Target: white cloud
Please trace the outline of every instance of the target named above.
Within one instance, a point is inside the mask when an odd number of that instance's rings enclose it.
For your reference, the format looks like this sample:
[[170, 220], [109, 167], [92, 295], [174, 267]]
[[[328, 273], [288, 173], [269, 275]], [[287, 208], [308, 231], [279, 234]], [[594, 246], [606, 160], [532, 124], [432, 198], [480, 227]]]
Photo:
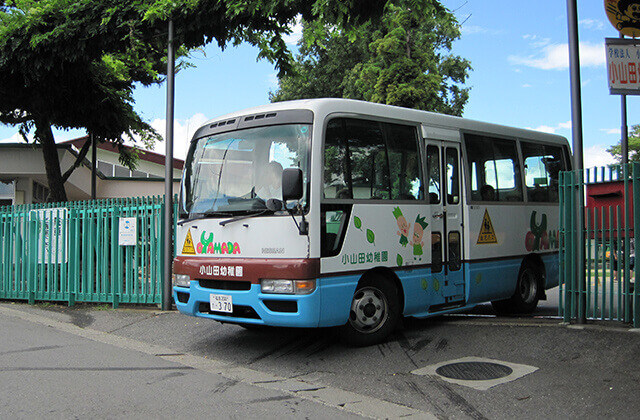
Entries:
[[583, 150], [583, 164], [584, 168], [600, 167], [615, 163], [615, 161], [611, 155], [607, 152], [605, 148], [599, 145], [595, 145], [590, 147]]
[[602, 30], [605, 26], [603, 21], [594, 19], [583, 19], [579, 21], [579, 27], [584, 27], [582, 28], [589, 29]]
[[620, 135], [621, 133], [621, 129], [619, 128], [611, 128], [607, 129], [601, 129], [599, 130], [607, 134], [611, 134]]
[[296, 20], [296, 24], [291, 28], [292, 30], [291, 34], [284, 36], [283, 38], [287, 45], [292, 46], [297, 45], [298, 41], [302, 38], [302, 29], [303, 29], [301, 21], [301, 16], [298, 16]]
[[[525, 57], [516, 55], [509, 56], [508, 59], [511, 64], [520, 65], [546, 70], [563, 70], [569, 68], [569, 53], [568, 44], [551, 44], [542, 46], [537, 53]], [[582, 67], [592, 67], [603, 66], [605, 63], [605, 49], [604, 44], [594, 44], [585, 42], [580, 44], [580, 62]]]
[[[203, 113], [198, 113], [186, 120], [174, 120], [174, 135], [173, 154], [175, 158], [185, 159], [187, 154], [191, 138], [195, 132], [208, 118]], [[166, 119], [156, 119], [151, 122], [151, 126], [159, 132], [163, 138], [165, 138], [166, 128]], [[166, 142], [156, 144], [154, 151], [164, 155], [166, 151]]]
[[570, 120], [566, 122], [560, 123], [555, 126], [552, 126], [542, 125], [538, 127], [534, 128], [528, 128], [534, 130], [546, 133], [555, 134], [558, 130], [567, 129], [571, 129], [572, 125]]

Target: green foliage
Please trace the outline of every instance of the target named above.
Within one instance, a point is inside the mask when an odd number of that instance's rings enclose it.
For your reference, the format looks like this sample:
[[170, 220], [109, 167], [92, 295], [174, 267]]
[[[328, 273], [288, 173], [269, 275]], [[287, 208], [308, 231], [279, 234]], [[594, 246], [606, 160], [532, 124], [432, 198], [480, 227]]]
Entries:
[[[35, 128], [35, 140], [43, 144], [49, 184], [54, 200], [66, 200], [61, 183], [59, 163], [51, 154], [54, 140], [50, 130], [52, 126], [64, 129], [79, 128], [95, 134], [99, 139], [122, 145], [124, 135], [150, 144], [161, 138], [134, 109], [133, 92], [135, 86], [162, 83], [166, 70], [167, 44], [167, 20], [172, 18], [175, 28], [175, 42], [179, 57], [185, 57], [190, 50], [214, 41], [221, 47], [247, 42], [260, 48], [259, 57], [269, 59], [283, 75], [291, 70], [291, 56], [282, 37], [289, 33], [299, 13], [308, 21], [348, 28], [381, 13], [384, 0], [222, 0], [216, 1], [196, 0], [0, 0], [0, 123], [19, 126], [20, 133], [25, 134]], [[135, 154], [121, 156], [121, 161], [129, 166], [135, 165]]]
[[[629, 133], [628, 144], [628, 159], [630, 163], [635, 162], [640, 162], [640, 124], [631, 127], [631, 132]], [[611, 154], [618, 163], [622, 163], [622, 150], [621, 141], [607, 149], [607, 152]]]
[[453, 15], [436, 0], [417, 0], [410, 2], [397, 1], [388, 5], [382, 19], [376, 22], [367, 22], [348, 31], [336, 27], [306, 22], [292, 74], [279, 78], [279, 89], [269, 97], [273, 101], [320, 97], [344, 97], [426, 110], [456, 115], [461, 115], [468, 98], [468, 88], [462, 87], [471, 68], [467, 60], [449, 54], [452, 42], [460, 36], [459, 27]]

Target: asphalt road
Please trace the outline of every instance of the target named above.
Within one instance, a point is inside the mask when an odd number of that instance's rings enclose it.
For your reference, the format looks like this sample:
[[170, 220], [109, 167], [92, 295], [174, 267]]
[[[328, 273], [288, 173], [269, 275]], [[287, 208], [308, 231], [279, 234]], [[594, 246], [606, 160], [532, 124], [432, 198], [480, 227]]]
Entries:
[[[116, 310], [92, 306], [33, 306], [0, 302], [0, 416], [7, 418], [47, 417], [52, 418], [167, 418], [205, 416], [217, 418], [362, 418], [519, 419], [636, 419], [640, 410], [640, 332], [620, 323], [591, 323], [585, 326], [562, 326], [552, 303], [526, 318], [495, 318], [489, 305], [480, 307], [473, 314], [441, 317], [424, 320], [409, 320], [384, 344], [363, 348], [350, 348], [341, 343], [331, 330], [302, 330], [267, 328], [254, 331], [150, 308]], [[430, 370], [435, 365], [455, 366], [471, 361], [480, 365], [513, 368], [514, 373], [485, 390], [479, 385], [491, 382], [475, 380], [452, 381]]]

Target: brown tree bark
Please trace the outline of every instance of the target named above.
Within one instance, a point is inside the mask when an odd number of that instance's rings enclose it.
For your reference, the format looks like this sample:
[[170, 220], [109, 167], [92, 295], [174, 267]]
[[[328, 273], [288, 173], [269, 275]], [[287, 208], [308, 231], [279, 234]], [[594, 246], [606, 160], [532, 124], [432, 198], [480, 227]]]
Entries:
[[67, 201], [67, 197], [61, 172], [59, 158], [52, 130], [49, 122], [43, 119], [37, 119], [35, 122], [36, 129], [35, 134], [36, 140], [42, 145], [43, 158], [50, 193], [47, 202], [63, 202]]

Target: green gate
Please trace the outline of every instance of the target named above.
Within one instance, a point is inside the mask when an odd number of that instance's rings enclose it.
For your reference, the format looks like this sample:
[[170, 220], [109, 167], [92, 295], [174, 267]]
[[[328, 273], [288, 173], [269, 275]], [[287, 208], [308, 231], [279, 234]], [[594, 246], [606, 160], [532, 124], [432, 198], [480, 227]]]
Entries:
[[[560, 173], [560, 299], [559, 312], [566, 322], [575, 319], [609, 320], [630, 323], [637, 329], [640, 325], [640, 295], [635, 287], [636, 274], [639, 268], [634, 267], [635, 241], [634, 226], [640, 226], [640, 163]], [[580, 197], [585, 201], [584, 211], [578, 211]]]
[[164, 197], [142, 197], [37, 205], [25, 205], [0, 207], [0, 299], [28, 300], [30, 304], [39, 301], [64, 301], [71, 305], [77, 302], [90, 302], [109, 303], [116, 307], [121, 303], [162, 304], [164, 272], [163, 262], [164, 248]]

